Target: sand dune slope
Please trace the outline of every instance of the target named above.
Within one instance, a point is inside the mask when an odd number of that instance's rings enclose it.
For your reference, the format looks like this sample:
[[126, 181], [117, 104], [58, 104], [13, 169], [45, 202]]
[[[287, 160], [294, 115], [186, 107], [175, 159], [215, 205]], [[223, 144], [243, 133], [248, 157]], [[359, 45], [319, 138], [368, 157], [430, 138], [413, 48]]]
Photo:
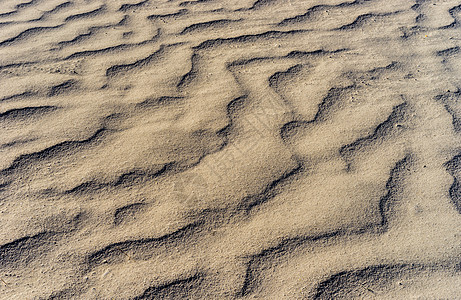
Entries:
[[214, 0], [110, 0], [0, 0], [0, 299], [461, 299], [461, 2], [452, 0], [238, 0], [234, 1]]

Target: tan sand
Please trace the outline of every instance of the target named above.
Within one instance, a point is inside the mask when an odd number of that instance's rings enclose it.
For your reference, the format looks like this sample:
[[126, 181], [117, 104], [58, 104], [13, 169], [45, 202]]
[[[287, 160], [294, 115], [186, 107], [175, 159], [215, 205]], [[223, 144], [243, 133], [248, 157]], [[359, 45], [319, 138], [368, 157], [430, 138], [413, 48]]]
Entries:
[[461, 2], [452, 0], [181, 0], [0, 0], [0, 299], [461, 299]]

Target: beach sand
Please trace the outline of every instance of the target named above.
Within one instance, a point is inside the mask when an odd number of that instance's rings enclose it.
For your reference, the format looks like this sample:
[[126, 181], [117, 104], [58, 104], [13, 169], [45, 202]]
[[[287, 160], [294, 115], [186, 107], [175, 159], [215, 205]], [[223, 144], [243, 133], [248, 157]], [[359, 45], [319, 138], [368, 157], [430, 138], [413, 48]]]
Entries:
[[461, 2], [450, 0], [234, 0], [143, 0], [0, 0], [0, 299], [461, 299]]

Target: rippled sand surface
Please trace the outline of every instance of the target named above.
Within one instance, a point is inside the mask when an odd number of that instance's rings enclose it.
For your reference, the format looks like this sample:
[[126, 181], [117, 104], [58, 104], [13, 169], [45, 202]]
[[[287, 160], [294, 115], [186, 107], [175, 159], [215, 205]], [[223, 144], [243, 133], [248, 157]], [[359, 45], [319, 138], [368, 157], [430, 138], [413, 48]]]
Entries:
[[158, 1], [112, 0], [0, 0], [0, 299], [461, 299], [461, 2], [457, 0], [234, 0]]

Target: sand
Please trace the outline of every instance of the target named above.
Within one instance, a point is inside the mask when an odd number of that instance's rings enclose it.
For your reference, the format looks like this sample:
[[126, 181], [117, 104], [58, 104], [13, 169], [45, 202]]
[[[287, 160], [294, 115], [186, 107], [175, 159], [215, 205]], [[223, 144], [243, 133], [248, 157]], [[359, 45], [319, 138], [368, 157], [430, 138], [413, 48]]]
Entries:
[[451, 0], [234, 0], [143, 0], [0, 0], [0, 299], [461, 299], [461, 4]]

